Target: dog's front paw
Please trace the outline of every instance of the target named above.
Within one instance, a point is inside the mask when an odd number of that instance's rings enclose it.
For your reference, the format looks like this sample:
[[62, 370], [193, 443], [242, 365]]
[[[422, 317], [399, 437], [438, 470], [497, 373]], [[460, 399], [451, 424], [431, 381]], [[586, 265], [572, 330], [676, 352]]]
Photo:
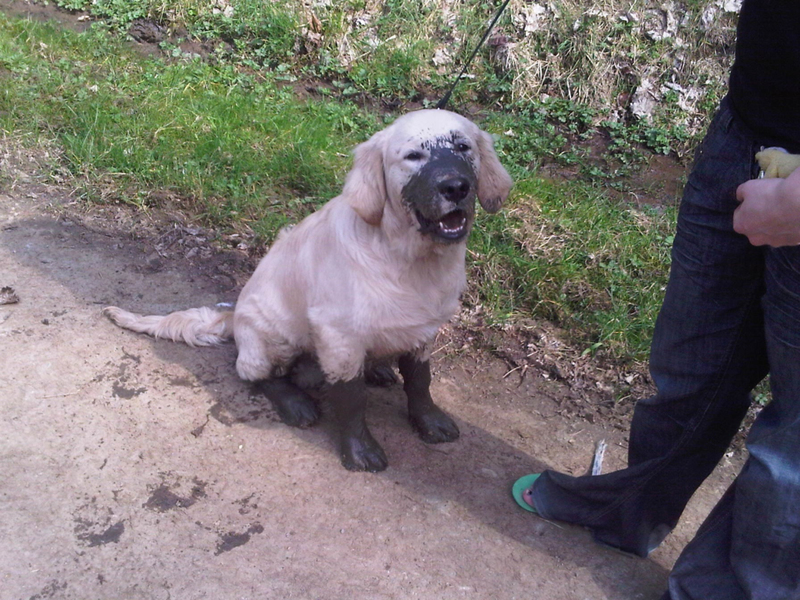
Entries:
[[341, 457], [342, 465], [347, 469], [351, 471], [358, 471], [377, 472], [385, 470], [388, 465], [388, 461], [384, 451], [377, 441], [369, 435], [365, 437], [357, 437], [351, 436], [343, 437], [341, 444]]
[[424, 412], [410, 415], [410, 419], [412, 426], [417, 432], [422, 440], [427, 443], [440, 443], [454, 441], [459, 437], [460, 433], [458, 427], [451, 417], [450, 417], [436, 406]]

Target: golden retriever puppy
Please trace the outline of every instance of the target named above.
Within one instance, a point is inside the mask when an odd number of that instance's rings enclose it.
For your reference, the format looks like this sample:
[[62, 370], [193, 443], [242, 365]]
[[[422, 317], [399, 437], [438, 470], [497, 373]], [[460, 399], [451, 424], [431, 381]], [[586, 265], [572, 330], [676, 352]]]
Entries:
[[423, 440], [430, 443], [452, 441], [460, 435], [457, 426], [430, 398], [429, 348], [439, 328], [456, 313], [465, 283], [466, 241], [474, 220], [476, 197], [487, 212], [498, 211], [511, 189], [512, 180], [497, 159], [491, 137], [466, 118], [444, 110], [422, 110], [407, 114], [357, 147], [353, 167], [347, 177], [342, 193], [295, 226], [282, 231], [241, 292], [234, 311], [223, 312], [201, 307], [161, 316], [139, 316], [112, 306], [104, 311], [120, 327], [194, 345], [214, 344], [234, 338], [238, 351], [236, 370], [242, 379], [258, 383], [284, 422], [296, 426], [310, 426], [320, 415], [314, 400], [290, 378], [293, 366], [303, 357], [313, 357], [325, 378], [324, 391], [341, 430], [340, 448], [343, 465], [350, 470], [381, 471], [388, 465], [384, 451], [370, 433], [365, 422], [366, 398], [360, 387], [368, 360], [397, 358], [407, 396], [410, 421]]

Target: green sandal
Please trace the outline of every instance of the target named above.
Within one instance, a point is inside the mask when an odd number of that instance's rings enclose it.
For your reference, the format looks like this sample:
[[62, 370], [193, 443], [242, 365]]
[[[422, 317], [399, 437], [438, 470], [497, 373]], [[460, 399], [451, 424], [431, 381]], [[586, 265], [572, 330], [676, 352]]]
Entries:
[[512, 495], [519, 506], [527, 511], [538, 514], [535, 508], [526, 502], [523, 498], [523, 494], [526, 490], [530, 489], [533, 484], [539, 477], [541, 473], [536, 473], [524, 476], [517, 480], [512, 487]]

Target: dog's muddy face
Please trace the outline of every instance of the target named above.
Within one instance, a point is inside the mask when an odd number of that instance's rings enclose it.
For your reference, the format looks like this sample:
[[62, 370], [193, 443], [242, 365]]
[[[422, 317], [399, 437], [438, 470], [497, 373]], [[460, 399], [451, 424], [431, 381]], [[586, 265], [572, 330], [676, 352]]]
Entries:
[[387, 216], [393, 229], [409, 227], [439, 243], [448, 244], [463, 242], [469, 233], [475, 218], [475, 199], [490, 213], [499, 210], [509, 193], [513, 182], [495, 154], [492, 137], [468, 119], [446, 110], [419, 110], [400, 117], [391, 125], [356, 148], [354, 166], [347, 178], [343, 194], [356, 213], [371, 226], [380, 226]]
[[466, 238], [474, 221], [477, 184], [474, 143], [461, 133], [454, 131], [444, 136], [425, 141], [406, 151], [402, 159], [416, 169], [401, 189], [402, 203], [416, 220], [419, 231], [445, 243], [460, 242]]

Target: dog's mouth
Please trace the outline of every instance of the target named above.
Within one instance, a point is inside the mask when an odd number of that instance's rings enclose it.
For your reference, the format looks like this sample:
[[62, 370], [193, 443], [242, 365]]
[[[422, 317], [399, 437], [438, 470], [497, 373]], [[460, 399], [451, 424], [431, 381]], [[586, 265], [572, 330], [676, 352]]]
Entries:
[[435, 236], [447, 241], [460, 241], [468, 235], [469, 231], [469, 219], [467, 211], [460, 209], [456, 209], [435, 220], [429, 219], [418, 211], [415, 211], [417, 219], [420, 224], [421, 231], [433, 234]]

